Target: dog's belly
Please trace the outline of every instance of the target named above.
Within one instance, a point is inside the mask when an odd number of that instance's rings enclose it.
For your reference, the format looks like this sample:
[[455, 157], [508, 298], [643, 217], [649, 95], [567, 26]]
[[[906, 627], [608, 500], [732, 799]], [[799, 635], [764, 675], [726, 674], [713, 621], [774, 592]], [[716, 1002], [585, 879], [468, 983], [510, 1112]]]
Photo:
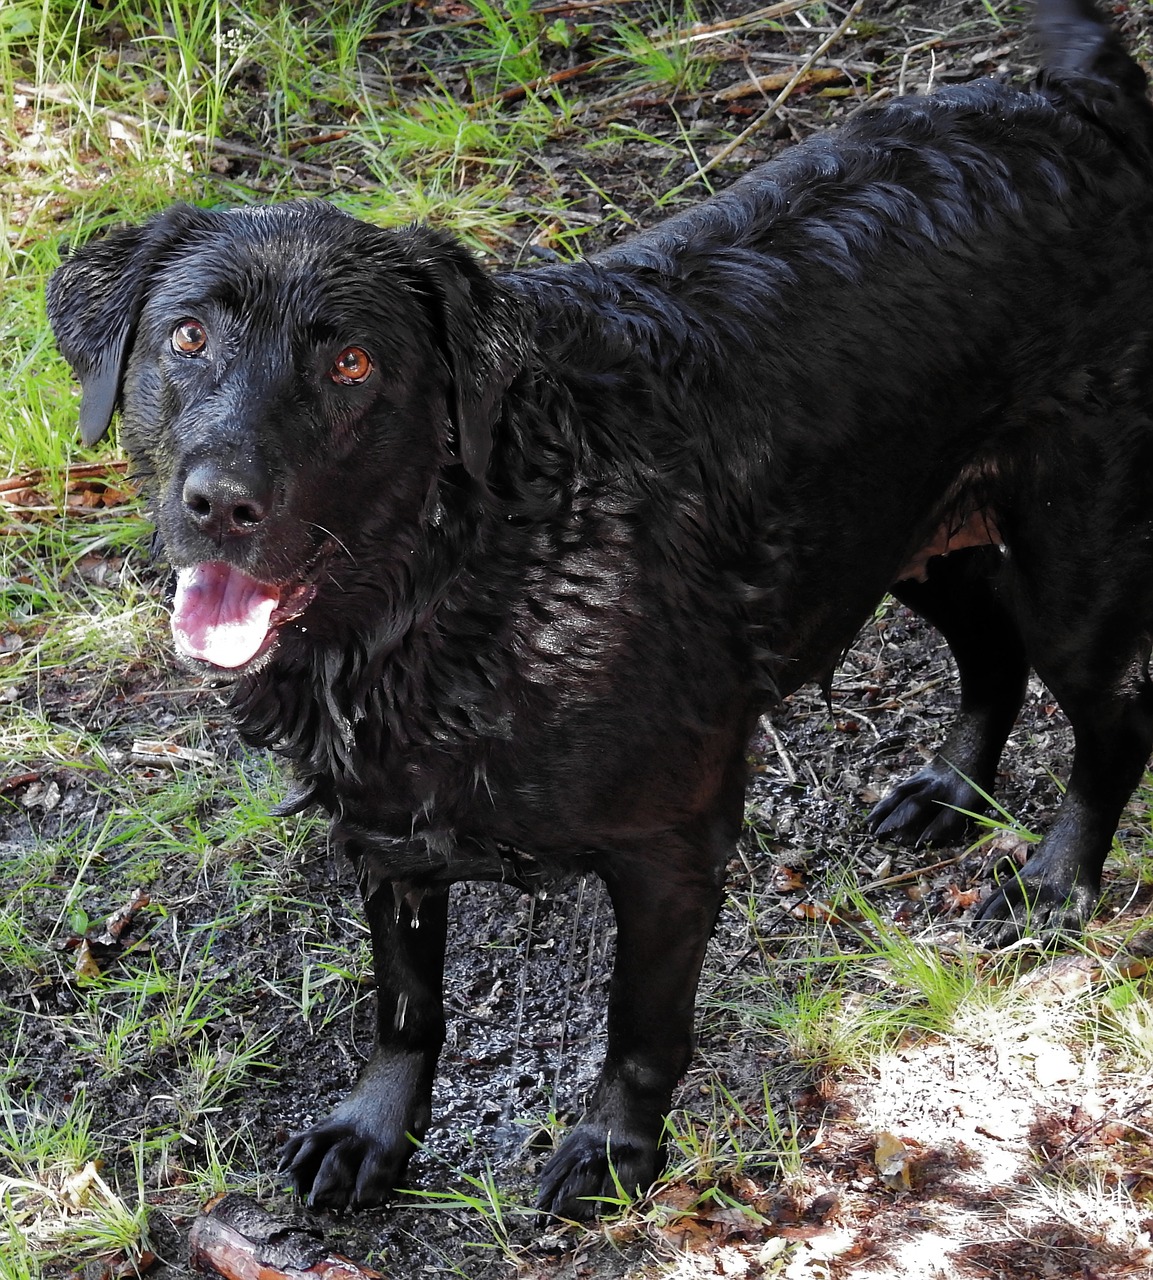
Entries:
[[965, 548], [989, 545], [1004, 545], [994, 514], [988, 508], [969, 513], [959, 524], [952, 520], [942, 523], [931, 538], [908, 562], [897, 575], [896, 582], [911, 579], [924, 582], [929, 561], [935, 557], [949, 554]]

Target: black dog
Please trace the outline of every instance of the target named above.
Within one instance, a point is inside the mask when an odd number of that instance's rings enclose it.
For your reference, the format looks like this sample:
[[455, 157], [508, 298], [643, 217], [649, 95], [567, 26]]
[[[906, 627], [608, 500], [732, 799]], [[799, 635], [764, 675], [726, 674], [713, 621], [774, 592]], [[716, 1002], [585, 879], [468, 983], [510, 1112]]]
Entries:
[[181, 207], [83, 248], [51, 280], [48, 309], [62, 350], [83, 383], [82, 434], [95, 442], [119, 404], [126, 444], [150, 482], [160, 534], [179, 575], [172, 630], [187, 659], [235, 674], [234, 709], [245, 737], [286, 753], [301, 783], [294, 807], [322, 804], [360, 875], [371, 928], [379, 1006], [376, 1050], [355, 1089], [330, 1117], [288, 1144], [285, 1165], [315, 1203], [338, 1207], [386, 1199], [429, 1120], [431, 1084], [444, 1032], [441, 988], [448, 884], [487, 876], [531, 887], [558, 868], [589, 867], [605, 879], [619, 922], [606, 1060], [584, 1118], [544, 1170], [541, 1206], [567, 1216], [595, 1211], [588, 1198], [650, 1182], [670, 1093], [691, 1055], [694, 990], [742, 815], [748, 736], [769, 699], [827, 672], [891, 583], [947, 634], [964, 682], [963, 717], [941, 760], [881, 808], [880, 829], [914, 839], [941, 834], [952, 820], [937, 801], [976, 803], [963, 775], [987, 788], [1031, 663], [1051, 686], [1077, 732], [1071, 780], [1055, 825], [1019, 880], [984, 905], [1004, 931], [1027, 906], [1040, 923], [1073, 923], [1092, 909], [1112, 831], [1153, 744], [1153, 691], [1147, 671], [1153, 610], [1153, 121], [1142, 75], [1084, 0], [1047, 0], [1040, 18], [1049, 72], [1030, 94], [987, 82], [893, 103], [747, 176], [717, 198], [585, 263], [490, 276], [450, 237], [421, 227], [381, 232], [318, 202], [224, 212]]

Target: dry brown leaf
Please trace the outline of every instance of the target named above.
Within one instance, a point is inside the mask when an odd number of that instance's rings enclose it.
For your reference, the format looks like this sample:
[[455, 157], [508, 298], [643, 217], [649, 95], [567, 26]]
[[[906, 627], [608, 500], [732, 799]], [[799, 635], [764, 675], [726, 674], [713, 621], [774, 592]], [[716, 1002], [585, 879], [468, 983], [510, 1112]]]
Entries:
[[831, 923], [842, 923], [832, 907], [823, 903], [815, 902], [813, 903], [799, 903], [792, 908], [790, 914], [796, 918]]
[[942, 907], [945, 914], [959, 914], [972, 908], [980, 898], [981, 893], [980, 889], [962, 890], [955, 882], [951, 882], [942, 889]]
[[802, 889], [804, 885], [804, 877], [802, 872], [795, 868], [781, 865], [773, 868], [770, 878], [770, 887], [774, 892], [785, 893]]
[[663, 1186], [653, 1198], [654, 1204], [679, 1213], [690, 1213], [698, 1202], [700, 1197], [700, 1192], [687, 1183], [683, 1182], [672, 1182]]
[[887, 1131], [881, 1131], [875, 1139], [874, 1161], [883, 1182], [891, 1189], [898, 1191], [911, 1189], [910, 1165], [912, 1156], [902, 1139]]
[[124, 950], [123, 934], [127, 931], [140, 911], [151, 903], [149, 894], [137, 889], [127, 904], [107, 917], [102, 927], [94, 926], [82, 937], [69, 939], [65, 945], [69, 948], [75, 947], [73, 970], [76, 980], [90, 979], [100, 976], [106, 966]]
[[121, 940], [122, 935], [133, 922], [137, 914], [151, 903], [150, 896], [142, 890], [136, 890], [130, 900], [125, 906], [114, 912], [107, 918], [104, 931], [94, 939], [108, 946]]
[[1004, 830], [991, 840], [986, 847], [988, 852], [995, 859], [1005, 859], [1013, 861], [1017, 866], [1023, 866], [1032, 851], [1033, 844], [1012, 832]]
[[95, 957], [91, 944], [86, 937], [79, 941], [74, 959], [73, 968], [74, 976], [79, 980], [98, 978], [101, 973], [101, 968]]
[[90, 1263], [81, 1270], [72, 1272], [67, 1280], [136, 1280], [156, 1265], [159, 1260], [156, 1254], [147, 1249], [129, 1256], [122, 1250], [113, 1255]]
[[122, 505], [135, 497], [135, 491], [125, 478], [128, 462], [121, 461], [96, 464], [76, 464], [66, 468], [63, 506], [51, 499], [48, 473], [40, 469], [0, 480], [0, 507], [21, 520], [36, 516], [53, 516], [67, 513], [80, 516], [99, 513]]

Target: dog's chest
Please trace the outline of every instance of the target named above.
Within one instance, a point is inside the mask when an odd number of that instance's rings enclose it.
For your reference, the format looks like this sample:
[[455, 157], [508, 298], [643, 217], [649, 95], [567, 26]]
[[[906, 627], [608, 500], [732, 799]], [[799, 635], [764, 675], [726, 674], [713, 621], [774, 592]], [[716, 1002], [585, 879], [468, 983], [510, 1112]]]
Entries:
[[[690, 819], [733, 754], [743, 748], [744, 707], [750, 698], [741, 665], [706, 632], [688, 635], [641, 612], [615, 617], [595, 630], [581, 623], [580, 610], [591, 603], [586, 580], [578, 598], [559, 597], [555, 613], [534, 615], [524, 634], [512, 629], [506, 664], [484, 663], [434, 678], [384, 669], [369, 689], [313, 686], [284, 722], [299, 731], [281, 745], [334, 818], [334, 836], [379, 879], [500, 879], [526, 882], [578, 863], [586, 851]], [[685, 654], [696, 644], [710, 661], [685, 665]], [[299, 732], [304, 723], [313, 726], [309, 738]]]

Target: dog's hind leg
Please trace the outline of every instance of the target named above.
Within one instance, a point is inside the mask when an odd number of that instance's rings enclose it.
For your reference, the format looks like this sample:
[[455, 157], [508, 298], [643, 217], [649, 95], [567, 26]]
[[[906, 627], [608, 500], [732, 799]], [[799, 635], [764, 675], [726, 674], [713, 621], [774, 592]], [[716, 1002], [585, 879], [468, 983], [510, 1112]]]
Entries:
[[315, 1206], [338, 1210], [375, 1205], [386, 1201], [402, 1178], [416, 1142], [423, 1138], [430, 1120], [432, 1086], [438, 1057], [444, 1039], [443, 974], [447, 925], [447, 888], [408, 891], [407, 886], [387, 882], [366, 895], [365, 907], [371, 933], [377, 1005], [377, 1030], [373, 1052], [354, 1088], [328, 1117], [310, 1129], [291, 1138], [282, 1153], [281, 1170], [289, 1173], [297, 1191]]
[[1037, 667], [1070, 719], [1075, 735], [1074, 760], [1067, 787], [1056, 817], [1040, 846], [1020, 871], [1007, 876], [978, 912], [978, 919], [989, 925], [993, 942], [1003, 945], [1024, 934], [1076, 932], [1093, 912], [1101, 891], [1101, 873], [1122, 809], [1142, 777], [1153, 742], [1153, 687], [1147, 674], [1148, 641], [1125, 661], [1117, 663], [1107, 677], [1093, 661], [1072, 674], [1038, 659]]
[[[1063, 646], [1030, 643], [1036, 667], [1070, 720], [1075, 736], [1074, 758], [1067, 787], [1055, 819], [1039, 847], [1019, 872], [1013, 871], [980, 907], [977, 918], [988, 926], [994, 943], [1004, 945], [1020, 936], [1078, 931], [1094, 910], [1101, 891], [1101, 872], [1124, 805], [1141, 779], [1153, 745], [1153, 686], [1148, 673], [1149, 636], [1135, 636], [1132, 622], [1121, 615], [1103, 616], [1090, 645], [1074, 657], [1063, 651]], [[1091, 602], [1082, 602], [1080, 607], [1092, 610]]]
[[567, 1218], [588, 1219], [605, 1210], [597, 1199], [644, 1193], [659, 1170], [661, 1134], [673, 1091], [692, 1055], [695, 995], [706, 946], [723, 898], [724, 870], [739, 831], [742, 809], [738, 798], [734, 814], [702, 821], [691, 829], [607, 852], [597, 865], [613, 902], [617, 923], [616, 954], [610, 991], [606, 1059], [584, 1116], [543, 1170], [538, 1208]]
[[992, 794], [999, 757], [1023, 701], [1029, 665], [1017, 622], [993, 583], [1001, 567], [1002, 552], [992, 546], [969, 548], [930, 561], [925, 581], [908, 580], [895, 585], [892, 594], [935, 626], [947, 640], [957, 664], [961, 688], [961, 708], [942, 747], [927, 766], [899, 784], [875, 806], [868, 819], [877, 836], [916, 846], [957, 842], [963, 835], [967, 812], [979, 812], [987, 807], [981, 793]]
[[1050, 829], [1022, 870], [1005, 879], [977, 913], [990, 927], [994, 941], [1004, 943], [1020, 935], [1074, 931], [1090, 916], [1100, 895], [1101, 872], [1123, 808], [1143, 775], [1153, 744], [1153, 685], [1149, 670], [1153, 617], [1152, 524], [1147, 497], [1153, 485], [1153, 426], [1142, 410], [1116, 409], [1104, 395], [1088, 395], [1047, 427], [1057, 444], [1039, 450], [1015, 497], [1013, 517], [1001, 527], [1010, 548], [1010, 583], [1021, 628], [1033, 666], [1055, 696], [1071, 723], [1076, 744], [1066, 791]]

